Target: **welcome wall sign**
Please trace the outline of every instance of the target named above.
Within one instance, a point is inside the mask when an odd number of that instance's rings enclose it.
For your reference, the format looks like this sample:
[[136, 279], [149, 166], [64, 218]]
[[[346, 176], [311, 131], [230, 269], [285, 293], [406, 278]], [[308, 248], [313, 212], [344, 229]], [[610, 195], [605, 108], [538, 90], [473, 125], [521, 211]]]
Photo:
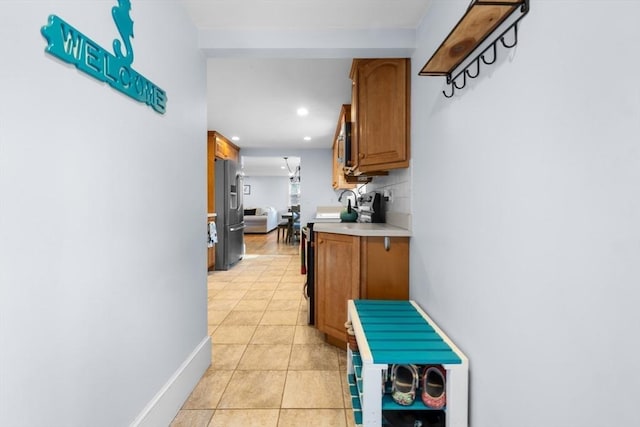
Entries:
[[[109, 52], [56, 15], [50, 15], [46, 26], [41, 27], [41, 33], [46, 39], [49, 45], [45, 48], [46, 52], [66, 62], [74, 65], [79, 70], [102, 82], [108, 83], [111, 87], [136, 100], [144, 103], [160, 114], [164, 114], [166, 110], [167, 96], [165, 91], [137, 72], [131, 66], [134, 56], [130, 38], [134, 38], [133, 31], [133, 21], [130, 16], [131, 5], [129, 0], [118, 0], [118, 6], [112, 7], [112, 17], [123, 40], [114, 39], [113, 44], [114, 54]], [[121, 46], [124, 42], [124, 54]]]

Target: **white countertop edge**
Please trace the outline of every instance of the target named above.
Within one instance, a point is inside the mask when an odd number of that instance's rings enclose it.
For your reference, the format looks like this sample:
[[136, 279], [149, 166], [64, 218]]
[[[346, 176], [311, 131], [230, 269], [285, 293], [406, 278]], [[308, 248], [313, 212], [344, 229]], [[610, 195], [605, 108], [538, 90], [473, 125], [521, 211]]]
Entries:
[[316, 232], [324, 232], [338, 234], [361, 236], [384, 237], [410, 237], [411, 233], [410, 230], [384, 223], [315, 223], [313, 230]]

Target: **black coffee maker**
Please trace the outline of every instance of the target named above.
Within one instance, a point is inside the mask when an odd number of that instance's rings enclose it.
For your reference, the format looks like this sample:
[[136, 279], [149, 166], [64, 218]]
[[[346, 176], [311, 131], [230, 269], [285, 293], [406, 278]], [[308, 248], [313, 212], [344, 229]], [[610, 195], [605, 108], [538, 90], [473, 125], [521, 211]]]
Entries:
[[367, 223], [385, 223], [385, 218], [383, 198], [380, 193], [374, 192], [369, 192], [361, 195], [358, 201], [359, 205], [358, 212], [359, 210], [358, 222]]

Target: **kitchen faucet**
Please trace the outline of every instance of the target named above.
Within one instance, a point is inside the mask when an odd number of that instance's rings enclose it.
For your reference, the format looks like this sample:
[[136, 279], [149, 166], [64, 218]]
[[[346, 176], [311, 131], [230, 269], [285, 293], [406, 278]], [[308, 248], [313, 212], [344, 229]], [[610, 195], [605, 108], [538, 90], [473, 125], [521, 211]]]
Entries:
[[338, 202], [342, 202], [342, 198], [345, 192], [351, 192], [354, 196], [354, 208], [357, 208], [358, 206], [358, 196], [354, 191], [350, 189], [346, 189], [341, 192], [338, 198]]

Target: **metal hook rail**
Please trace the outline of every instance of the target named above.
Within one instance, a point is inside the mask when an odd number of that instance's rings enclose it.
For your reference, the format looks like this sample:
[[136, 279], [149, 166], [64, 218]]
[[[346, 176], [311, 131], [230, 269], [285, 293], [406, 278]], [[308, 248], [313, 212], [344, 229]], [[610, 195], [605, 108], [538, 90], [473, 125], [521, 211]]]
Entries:
[[[450, 86], [451, 91], [448, 95], [444, 89], [442, 92], [447, 99], [453, 97], [456, 89], [460, 90], [467, 86], [467, 77], [474, 79], [478, 77], [480, 73], [480, 60], [486, 65], [491, 65], [497, 61], [497, 44], [499, 40], [505, 48], [511, 49], [516, 46], [518, 41], [518, 23], [524, 14], [498, 36], [494, 41], [472, 60], [459, 72], [453, 77], [449, 74], [447, 77], [446, 83]], [[505, 42], [505, 35], [513, 28], [513, 42], [509, 43]], [[492, 51], [491, 61], [487, 59], [486, 54], [490, 51]], [[473, 75], [470, 71], [471, 67], [475, 65], [475, 72]], [[462, 78], [462, 84], [459, 83], [460, 78]]]
[[483, 65], [493, 65], [497, 60], [498, 42], [506, 49], [513, 49], [518, 44], [518, 25], [520, 21], [530, 10], [530, 0], [472, 0], [464, 15], [437, 49], [418, 74], [422, 76], [446, 76], [446, 84], [450, 87], [449, 94], [446, 89], [442, 91], [446, 98], [452, 98], [456, 91], [465, 88], [469, 79], [474, 79], [479, 76]]

